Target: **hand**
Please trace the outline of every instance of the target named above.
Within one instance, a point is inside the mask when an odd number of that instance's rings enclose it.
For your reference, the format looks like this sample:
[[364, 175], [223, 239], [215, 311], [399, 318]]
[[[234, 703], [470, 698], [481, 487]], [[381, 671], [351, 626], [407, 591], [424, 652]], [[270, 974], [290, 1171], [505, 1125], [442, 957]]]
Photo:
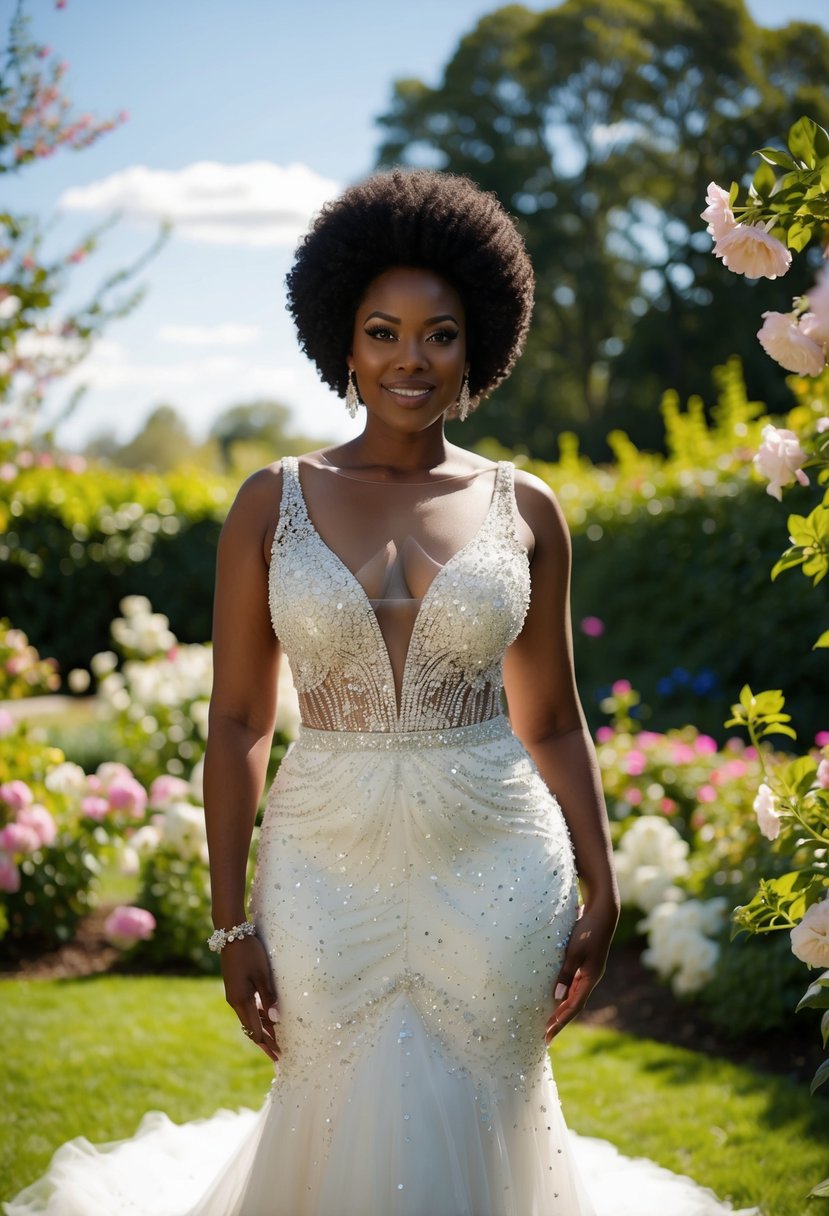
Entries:
[[604, 973], [608, 953], [619, 914], [594, 912], [582, 907], [569, 941], [562, 966], [556, 979], [553, 992], [554, 1010], [546, 1026], [545, 1041], [548, 1046], [556, 1036], [584, 1007], [590, 994]]
[[256, 1043], [272, 1061], [278, 1060], [280, 1053], [275, 1034], [275, 1023], [279, 1017], [277, 996], [266, 951], [261, 941], [255, 935], [228, 943], [221, 953], [221, 967], [227, 1003], [234, 1009], [243, 1028], [252, 1042]]

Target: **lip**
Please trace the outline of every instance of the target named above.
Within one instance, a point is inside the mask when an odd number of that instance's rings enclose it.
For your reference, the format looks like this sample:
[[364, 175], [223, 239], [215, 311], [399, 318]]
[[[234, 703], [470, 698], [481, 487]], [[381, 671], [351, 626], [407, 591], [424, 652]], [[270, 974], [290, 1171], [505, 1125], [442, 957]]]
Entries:
[[410, 405], [417, 405], [426, 400], [434, 390], [435, 385], [422, 381], [400, 381], [402, 382], [386, 383], [381, 386], [400, 403]]

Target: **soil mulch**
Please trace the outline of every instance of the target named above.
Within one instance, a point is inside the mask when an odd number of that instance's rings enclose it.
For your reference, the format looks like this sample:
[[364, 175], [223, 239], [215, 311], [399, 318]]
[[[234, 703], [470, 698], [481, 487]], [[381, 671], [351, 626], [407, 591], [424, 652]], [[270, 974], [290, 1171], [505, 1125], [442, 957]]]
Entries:
[[[810, 1080], [823, 1057], [817, 1024], [808, 1014], [794, 1015], [789, 1029], [735, 1039], [713, 1024], [698, 1005], [676, 1002], [668, 986], [661, 983], [642, 963], [635, 942], [613, 947], [605, 976], [581, 1016], [582, 1023], [603, 1027], [721, 1057], [762, 1071], [788, 1075], [797, 1080]], [[73, 979], [109, 972], [124, 973], [135, 969], [125, 967], [120, 951], [105, 940], [104, 925], [108, 910], [101, 907], [80, 923], [73, 941], [45, 954], [16, 960], [0, 959], [0, 979]]]

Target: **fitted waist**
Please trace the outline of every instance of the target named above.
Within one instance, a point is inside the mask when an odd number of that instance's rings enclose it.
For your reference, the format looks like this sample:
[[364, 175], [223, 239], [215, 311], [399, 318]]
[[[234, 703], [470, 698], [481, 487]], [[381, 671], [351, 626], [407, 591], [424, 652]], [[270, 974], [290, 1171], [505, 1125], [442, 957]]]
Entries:
[[349, 752], [379, 750], [390, 751], [443, 747], [452, 748], [466, 748], [510, 736], [512, 732], [507, 718], [502, 713], [494, 717], [468, 725], [434, 730], [395, 732], [330, 731], [300, 726], [295, 745], [304, 749], [323, 751], [344, 751]]

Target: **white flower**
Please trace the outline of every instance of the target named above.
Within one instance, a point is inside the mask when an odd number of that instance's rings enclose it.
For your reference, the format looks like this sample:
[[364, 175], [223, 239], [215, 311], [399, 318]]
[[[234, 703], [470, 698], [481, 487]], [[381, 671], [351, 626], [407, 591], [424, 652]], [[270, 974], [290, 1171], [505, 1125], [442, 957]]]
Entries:
[[140, 863], [138, 852], [129, 845], [124, 845], [120, 852], [118, 867], [121, 874], [125, 876], [133, 876], [139, 873]]
[[0, 301], [0, 320], [8, 320], [15, 316], [20, 309], [22, 304], [20, 297], [10, 293], [4, 296]]
[[67, 681], [68, 685], [71, 691], [77, 693], [83, 693], [89, 688], [90, 682], [90, 676], [88, 671], [83, 668], [74, 668], [68, 672]]
[[829, 265], [825, 264], [819, 271], [815, 287], [806, 294], [811, 318], [809, 325], [808, 335], [815, 341], [825, 346], [829, 345]]
[[[752, 278], [766, 277], [773, 280], [786, 273], [791, 263], [791, 254], [781, 242], [767, 232], [767, 226], [761, 223], [757, 225], [738, 224], [733, 228], [724, 232], [716, 241], [713, 251], [716, 256], [722, 259], [724, 265], [733, 272]], [[769, 228], [774, 221], [768, 221]]]
[[99, 652], [92, 656], [90, 663], [91, 670], [99, 679], [114, 671], [117, 666], [117, 656], [112, 650]]
[[791, 931], [791, 948], [796, 957], [811, 967], [829, 967], [829, 899], [825, 899], [810, 906], [806, 911], [802, 920]]
[[67, 761], [58, 765], [47, 774], [44, 783], [51, 792], [63, 795], [79, 795], [85, 791], [87, 778], [83, 769], [77, 764]]
[[177, 850], [183, 856], [202, 855], [206, 839], [204, 809], [185, 802], [174, 802], [165, 811], [163, 821], [163, 839]]
[[772, 311], [767, 311], [762, 314], [764, 321], [756, 336], [766, 353], [787, 370], [802, 375], [814, 376], [820, 374], [825, 362], [823, 350], [806, 328], [799, 324], [795, 312], [784, 314]]
[[716, 933], [721, 929], [726, 912], [726, 900], [720, 897], [705, 901], [693, 900], [657, 904], [638, 927], [648, 933], [648, 945], [642, 956], [643, 962], [657, 971], [662, 978], [669, 979], [676, 995], [692, 995], [712, 981], [719, 956], [719, 945], [707, 935]]
[[120, 610], [124, 617], [128, 618], [152, 612], [152, 608], [150, 601], [147, 597], [139, 595], [130, 595], [121, 600], [119, 606]]
[[621, 897], [623, 904], [637, 906], [647, 912], [664, 900], [680, 898], [680, 893], [673, 881], [688, 874], [687, 856], [690, 848], [674, 827], [661, 817], [644, 815], [636, 819], [622, 837], [615, 854], [615, 864]]
[[203, 785], [204, 757], [202, 756], [192, 770], [189, 781], [191, 793], [195, 797], [200, 801], [203, 799]]
[[707, 207], [701, 214], [701, 218], [707, 221], [707, 232], [717, 241], [728, 232], [733, 230], [736, 226], [736, 221], [730, 206], [729, 193], [712, 181], [708, 186], [706, 197]]
[[770, 481], [767, 492], [781, 502], [782, 498], [782, 487], [796, 479], [802, 485], [809, 485], [809, 479], [800, 466], [807, 457], [807, 453], [801, 448], [797, 435], [790, 430], [769, 425], [764, 427], [761, 433], [762, 442], [760, 448], [754, 457], [753, 462], [759, 473]]
[[772, 840], [776, 839], [780, 833], [781, 817], [775, 809], [776, 799], [768, 784], [762, 783], [759, 787], [758, 793], [753, 802], [753, 809], [755, 813], [760, 831], [767, 839]]
[[130, 837], [129, 842], [130, 846], [135, 853], [139, 855], [146, 853], [153, 852], [158, 846], [161, 840], [161, 833], [157, 828], [149, 824], [140, 828]]

